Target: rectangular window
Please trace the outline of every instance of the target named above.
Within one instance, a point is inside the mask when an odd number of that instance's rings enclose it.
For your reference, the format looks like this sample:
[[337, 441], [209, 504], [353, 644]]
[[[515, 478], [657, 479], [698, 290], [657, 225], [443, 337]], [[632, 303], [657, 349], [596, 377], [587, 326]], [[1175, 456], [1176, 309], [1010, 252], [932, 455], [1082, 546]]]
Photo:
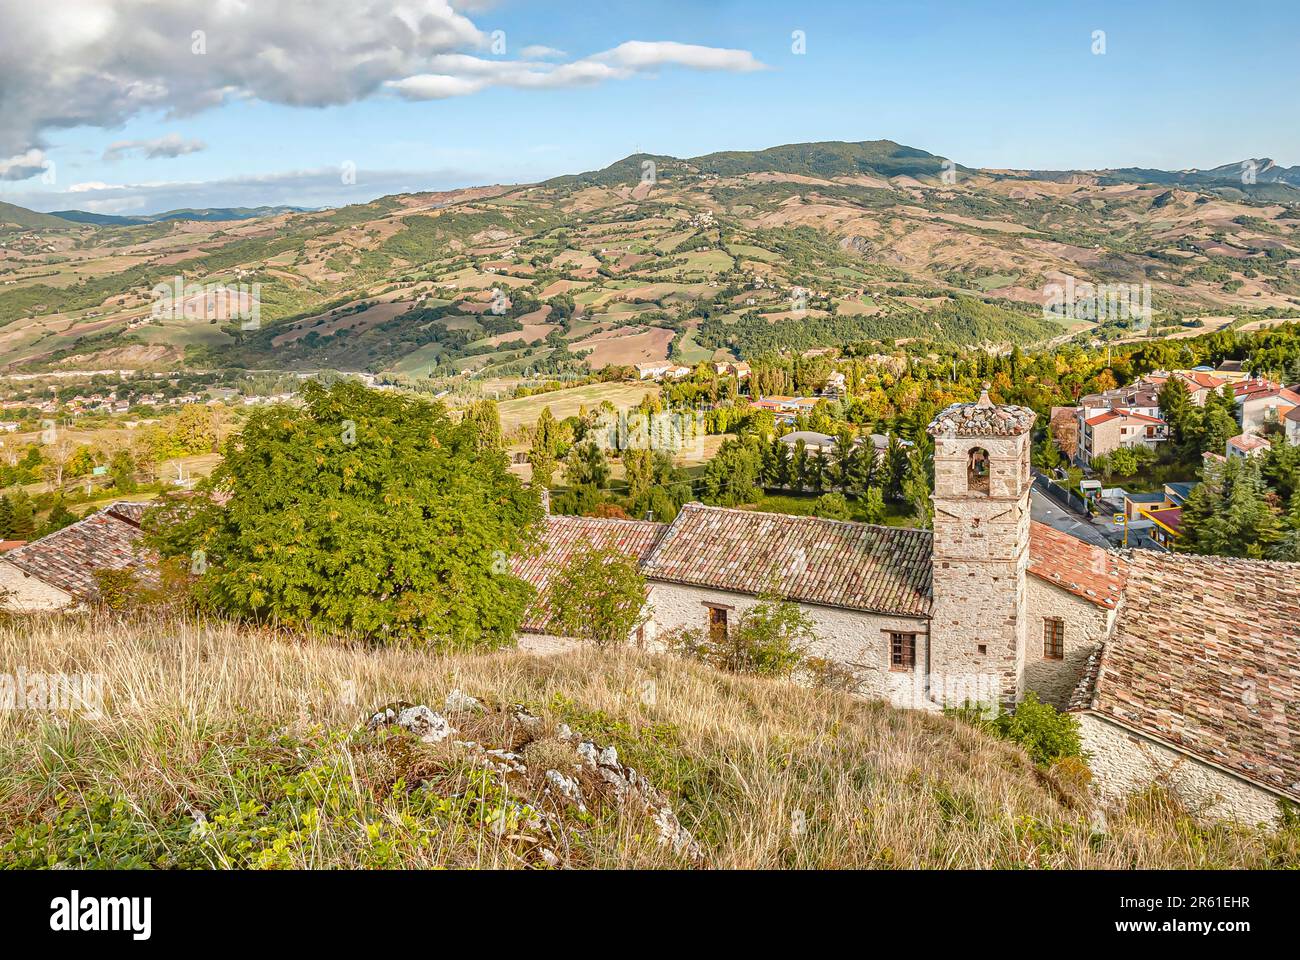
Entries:
[[726, 641], [728, 630], [728, 612], [726, 608], [718, 607], [708, 607], [708, 615], [709, 637], [712, 642], [721, 643]]
[[1044, 619], [1044, 655], [1045, 659], [1062, 660], [1064, 655], [1064, 621], [1060, 618], [1049, 617]]
[[915, 652], [916, 634], [908, 633], [890, 633], [891, 655], [891, 670], [908, 671], [913, 669], [915, 664]]

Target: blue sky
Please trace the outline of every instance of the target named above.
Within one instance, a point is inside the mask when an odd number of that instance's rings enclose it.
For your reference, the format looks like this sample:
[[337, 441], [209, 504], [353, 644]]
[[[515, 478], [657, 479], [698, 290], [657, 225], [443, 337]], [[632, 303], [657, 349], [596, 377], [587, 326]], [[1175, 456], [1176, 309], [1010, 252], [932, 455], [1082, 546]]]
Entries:
[[[312, 206], [353, 202], [404, 189], [440, 189], [491, 182], [520, 182], [600, 167], [637, 150], [681, 156], [810, 140], [894, 139], [974, 166], [1052, 168], [1211, 166], [1266, 155], [1285, 165], [1300, 164], [1300, 4], [1266, 1], [1234, 8], [1221, 3], [839, 2], [799, 5], [787, 2], [453, 2], [456, 38], [433, 37], [382, 68], [357, 66], [351, 43], [395, 5], [377, 0], [348, 0], [322, 17], [279, 32], [266, 22], [212, 22], [204, 4], [173, 0], [165, 15], [144, 4], [101, 0], [121, 15], [85, 28], [84, 43], [19, 0], [0, 0], [0, 17], [20, 19], [8, 42], [0, 38], [0, 71], [9, 68], [3, 45], [59, 43], [58, 60], [97, 78], [111, 71], [119, 92], [110, 97], [76, 78], [0, 77], [0, 112], [19, 118], [0, 134], [0, 198], [46, 210], [73, 207], [123, 213], [152, 212], [173, 207], [286, 203]], [[102, 60], [105, 41], [128, 47], [150, 29], [181, 50]], [[630, 40], [691, 45], [686, 54], [655, 46], [645, 64], [618, 50]], [[210, 50], [191, 56], [189, 27], [204, 26]], [[589, 69], [600, 75], [570, 84], [548, 71]], [[496, 72], [510, 64], [537, 64], [517, 83]], [[343, 183], [338, 170], [355, 163], [356, 184]], [[794, 30], [806, 35], [806, 53], [792, 52]], [[1093, 54], [1096, 30], [1104, 31], [1105, 54]], [[414, 100], [433, 83], [441, 98]], [[476, 59], [448, 68], [458, 54]]]

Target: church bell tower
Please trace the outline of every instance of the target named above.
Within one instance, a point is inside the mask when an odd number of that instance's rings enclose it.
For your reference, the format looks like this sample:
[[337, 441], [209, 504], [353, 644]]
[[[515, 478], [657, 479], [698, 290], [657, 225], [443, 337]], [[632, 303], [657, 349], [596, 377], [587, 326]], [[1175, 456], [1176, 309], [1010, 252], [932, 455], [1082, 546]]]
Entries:
[[935, 443], [933, 570], [933, 598], [930, 644], [930, 696], [945, 706], [973, 702], [1013, 704], [1023, 693], [1027, 625], [1025, 576], [1029, 558], [1031, 433], [1036, 415], [1029, 408], [991, 403], [987, 383], [978, 402], [949, 405], [927, 428]]

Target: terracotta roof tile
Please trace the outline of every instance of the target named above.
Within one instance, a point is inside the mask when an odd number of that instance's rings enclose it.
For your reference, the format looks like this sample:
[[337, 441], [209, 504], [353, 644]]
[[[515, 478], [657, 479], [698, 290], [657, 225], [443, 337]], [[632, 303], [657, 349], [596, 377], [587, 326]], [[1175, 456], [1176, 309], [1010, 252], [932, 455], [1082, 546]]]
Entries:
[[123, 502], [112, 505], [49, 535], [5, 553], [2, 560], [24, 572], [81, 600], [92, 598], [97, 590], [95, 572], [102, 569], [133, 569], [144, 585], [157, 586], [158, 576], [154, 556], [143, 548], [138, 519], [143, 513], [147, 504]]
[[1043, 580], [1094, 604], [1109, 609], [1116, 609], [1121, 598], [1125, 582], [1123, 562], [1115, 552], [1096, 547], [1046, 524], [1034, 521], [1031, 526], [1029, 572]]
[[668, 525], [656, 522], [558, 515], [546, 516], [540, 550], [530, 555], [511, 559], [512, 572], [528, 582], [537, 590], [538, 596], [526, 614], [523, 629], [533, 632], [544, 632], [548, 627], [551, 615], [545, 604], [545, 593], [552, 577], [566, 565], [579, 547], [589, 545], [601, 549], [613, 547], [640, 561], [661, 538]]
[[1300, 564], [1173, 554], [1136, 550], [1125, 552], [1128, 586], [1115, 631], [1087, 672], [1073, 703], [1076, 709], [1088, 709], [1300, 801], [1300, 588]]
[[967, 437], [992, 436], [1016, 436], [1032, 428], [1036, 415], [1032, 409], [1014, 405], [994, 404], [989, 401], [986, 388], [979, 401], [968, 403], [953, 403], [938, 414], [927, 428], [928, 432], [934, 436]]
[[694, 503], [686, 505], [643, 565], [650, 579], [752, 594], [774, 589], [792, 600], [843, 608], [919, 617], [930, 615], [932, 538], [930, 532], [819, 518], [712, 507]]

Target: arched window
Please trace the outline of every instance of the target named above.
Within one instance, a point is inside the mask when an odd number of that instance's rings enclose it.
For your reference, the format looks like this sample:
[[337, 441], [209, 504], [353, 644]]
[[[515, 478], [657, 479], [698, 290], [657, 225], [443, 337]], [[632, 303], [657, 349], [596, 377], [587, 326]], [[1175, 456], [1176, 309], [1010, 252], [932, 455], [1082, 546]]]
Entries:
[[985, 494], [989, 494], [989, 474], [990, 464], [988, 451], [983, 448], [977, 447], [971, 449], [968, 454], [967, 485], [967, 491]]

